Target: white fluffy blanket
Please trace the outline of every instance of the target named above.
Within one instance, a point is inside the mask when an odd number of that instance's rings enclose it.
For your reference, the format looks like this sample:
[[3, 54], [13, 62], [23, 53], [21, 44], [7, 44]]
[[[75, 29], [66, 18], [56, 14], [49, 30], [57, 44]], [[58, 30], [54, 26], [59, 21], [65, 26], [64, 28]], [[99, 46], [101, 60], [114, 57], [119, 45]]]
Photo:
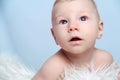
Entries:
[[118, 79], [120, 71], [120, 67], [114, 62], [113, 64], [109, 65], [101, 65], [98, 69], [94, 70], [93, 66], [95, 65], [91, 64], [86, 66], [88, 67], [85, 67], [85, 66], [81, 68], [77, 68], [74, 66], [73, 65], [70, 69], [66, 68], [64, 72], [64, 73], [59, 80], [120, 80]]
[[[59, 80], [118, 80], [118, 75], [120, 71], [120, 69], [116, 63], [114, 63], [110, 65], [103, 65], [96, 70], [93, 69], [93, 66], [95, 65], [92, 64], [88, 66], [85, 68], [86, 67], [82, 68], [77, 68], [73, 66], [69, 69], [65, 69], [65, 72], [64, 73]], [[18, 58], [8, 55], [0, 54], [0, 80], [32, 80], [32, 78], [35, 74], [35, 72], [30, 69], [23, 64], [22, 64]]]
[[0, 54], [0, 80], [31, 80], [35, 73], [35, 72], [28, 68], [23, 64], [22, 64], [18, 58], [16, 57], [11, 56], [13, 55], [8, 55]]

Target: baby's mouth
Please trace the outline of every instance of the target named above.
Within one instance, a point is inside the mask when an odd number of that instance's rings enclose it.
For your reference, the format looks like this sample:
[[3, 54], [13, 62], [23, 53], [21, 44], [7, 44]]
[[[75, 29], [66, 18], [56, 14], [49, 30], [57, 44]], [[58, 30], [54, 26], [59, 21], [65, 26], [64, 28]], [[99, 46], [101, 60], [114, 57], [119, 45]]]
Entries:
[[69, 40], [70, 42], [73, 41], [79, 41], [83, 39], [78, 37], [74, 37]]

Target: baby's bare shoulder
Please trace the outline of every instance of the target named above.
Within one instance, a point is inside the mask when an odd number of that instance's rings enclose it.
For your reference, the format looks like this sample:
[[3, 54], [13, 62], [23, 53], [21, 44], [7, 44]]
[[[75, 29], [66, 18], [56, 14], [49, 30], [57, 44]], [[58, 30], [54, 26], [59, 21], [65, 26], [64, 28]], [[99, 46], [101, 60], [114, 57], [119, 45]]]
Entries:
[[66, 59], [64, 57], [60, 52], [57, 52], [57, 53], [48, 59], [44, 64], [40, 70], [35, 76], [35, 78], [40, 78], [38, 79], [33, 79], [36, 80], [56, 80], [57, 78], [58, 77], [59, 77], [61, 73], [62, 73], [64, 68], [68, 63]]
[[97, 58], [98, 57], [102, 59], [112, 60], [113, 58], [111, 54], [111, 53], [108, 52], [104, 50], [98, 50], [97, 54]]
[[106, 64], [112, 64], [113, 63], [113, 59], [112, 55], [108, 52], [103, 50], [97, 50], [94, 56], [94, 60], [97, 65]]

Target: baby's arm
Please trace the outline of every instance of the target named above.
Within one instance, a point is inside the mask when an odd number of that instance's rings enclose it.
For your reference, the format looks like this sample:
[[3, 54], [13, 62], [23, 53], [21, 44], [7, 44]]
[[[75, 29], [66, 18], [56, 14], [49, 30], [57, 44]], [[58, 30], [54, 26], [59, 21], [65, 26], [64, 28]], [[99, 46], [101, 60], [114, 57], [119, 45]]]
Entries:
[[98, 53], [94, 55], [94, 68], [96, 69], [100, 67], [101, 67], [101, 66], [106, 64], [107, 65], [112, 64], [114, 62], [113, 58], [111, 54], [105, 51], [98, 51], [100, 52], [96, 52]]
[[[96, 69], [100, 67], [101, 67], [101, 66], [106, 64], [107, 66], [109, 63], [109, 67], [111, 64], [114, 64], [115, 62], [111, 54], [105, 51], [102, 51], [99, 55], [99, 52], [96, 56], [95, 67], [94, 65], [95, 69]], [[115, 65], [117, 65], [114, 67], [116, 70], [116, 74], [117, 72], [118, 74], [118, 80], [120, 80], [120, 66], [116, 63]], [[113, 74], [114, 76], [114, 73]], [[114, 65], [113, 65], [113, 66], [114, 66]], [[118, 72], [119, 72], [119, 73], [118, 73]]]
[[46, 61], [46, 62], [40, 70], [35, 76], [33, 79], [34, 80], [57, 80], [57, 79], [63, 71], [64, 66], [66, 63], [64, 60], [63, 56], [61, 54], [57, 54], [51, 57], [51, 58]]

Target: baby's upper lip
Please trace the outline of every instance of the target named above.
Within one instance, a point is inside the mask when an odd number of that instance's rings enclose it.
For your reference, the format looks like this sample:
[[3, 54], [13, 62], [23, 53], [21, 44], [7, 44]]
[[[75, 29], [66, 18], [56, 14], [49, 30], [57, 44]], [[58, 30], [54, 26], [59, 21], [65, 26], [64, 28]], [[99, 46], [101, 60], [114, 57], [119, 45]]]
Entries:
[[84, 40], [78, 36], [75, 36], [69, 39], [71, 40], [68, 41], [77, 41]]

